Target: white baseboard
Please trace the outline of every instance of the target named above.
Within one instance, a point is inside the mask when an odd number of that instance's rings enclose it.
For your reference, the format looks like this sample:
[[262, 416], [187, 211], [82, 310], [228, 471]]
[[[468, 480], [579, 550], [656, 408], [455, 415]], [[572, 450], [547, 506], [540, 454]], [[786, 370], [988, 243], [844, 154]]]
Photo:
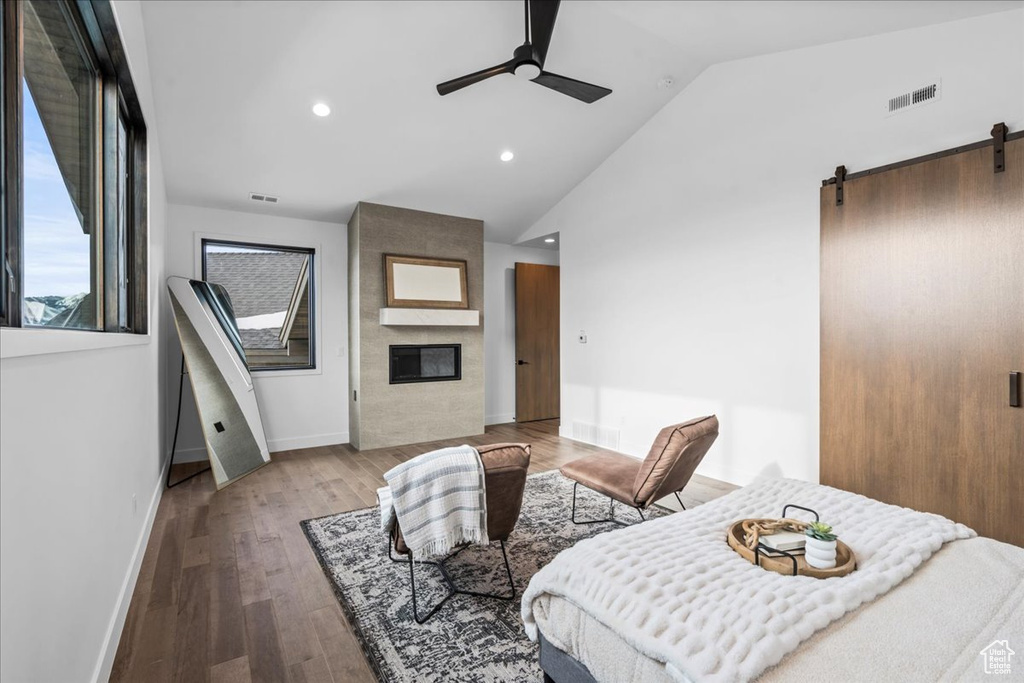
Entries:
[[607, 446], [573, 436], [573, 430], [571, 425], [560, 424], [559, 429], [559, 436], [562, 438], [580, 443], [583, 443], [622, 454], [631, 457], [639, 459], [643, 457], [635, 454], [608, 448]]
[[142, 563], [155, 520], [155, 516], [165, 487], [166, 471], [170, 464], [170, 459], [166, 457], [167, 461], [161, 469], [132, 558], [118, 597], [116, 608], [107, 629], [104, 640], [104, 645], [93, 672], [91, 680], [95, 683], [101, 683], [109, 680], [117, 650], [125, 623], [127, 614], [141, 568]]
[[271, 453], [282, 451], [350, 443], [350, 436], [348, 432], [342, 432], [340, 433], [335, 433], [268, 440], [269, 449]]
[[511, 414], [502, 414], [487, 416], [485, 416], [485, 425], [490, 425], [511, 423], [515, 421], [515, 415], [510, 413]]
[[180, 449], [174, 454], [173, 461], [176, 464], [204, 461], [208, 459], [208, 454], [205, 447], [194, 447], [196, 448]]
[[[298, 449], [349, 443], [349, 432], [268, 440], [268, 446], [271, 453]], [[192, 448], [180, 449], [174, 454], [174, 464], [206, 461], [209, 458], [205, 447]]]

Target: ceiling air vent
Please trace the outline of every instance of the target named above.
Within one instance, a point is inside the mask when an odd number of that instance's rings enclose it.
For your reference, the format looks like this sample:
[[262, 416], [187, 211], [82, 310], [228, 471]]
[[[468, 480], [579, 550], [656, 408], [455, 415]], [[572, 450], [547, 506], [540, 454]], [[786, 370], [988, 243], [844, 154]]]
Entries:
[[887, 104], [887, 115], [892, 115], [934, 102], [941, 98], [941, 80], [936, 80], [935, 82], [889, 98]]
[[273, 196], [260, 193], [250, 193], [249, 198], [254, 201], [269, 203], [274, 204], [278, 203], [279, 199], [278, 197]]

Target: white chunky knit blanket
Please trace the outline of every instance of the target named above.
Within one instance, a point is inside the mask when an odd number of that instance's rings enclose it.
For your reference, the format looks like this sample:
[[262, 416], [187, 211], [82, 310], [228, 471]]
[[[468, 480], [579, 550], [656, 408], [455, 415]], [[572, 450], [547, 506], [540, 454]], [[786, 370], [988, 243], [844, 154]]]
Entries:
[[420, 455], [393, 468], [383, 475], [389, 485], [377, 490], [381, 508], [381, 527], [389, 531], [397, 519], [406, 544], [416, 557], [443, 555], [463, 543], [488, 543], [484, 468], [477, 450], [467, 445], [441, 449]]
[[[663, 662], [674, 681], [749, 681], [775, 664], [818, 630], [899, 584], [946, 542], [976, 536], [973, 530], [939, 516], [898, 507], [826, 486], [784, 479], [756, 483], [693, 509], [586, 539], [561, 553], [533, 577], [522, 599], [522, 616], [530, 639], [538, 637], [531, 605], [544, 593], [563, 597], [606, 626], [647, 657]], [[725, 533], [731, 523], [742, 518], [779, 517], [787, 502], [815, 509], [857, 556], [858, 569], [846, 577], [822, 580], [778, 575], [747, 563], [726, 544]]]

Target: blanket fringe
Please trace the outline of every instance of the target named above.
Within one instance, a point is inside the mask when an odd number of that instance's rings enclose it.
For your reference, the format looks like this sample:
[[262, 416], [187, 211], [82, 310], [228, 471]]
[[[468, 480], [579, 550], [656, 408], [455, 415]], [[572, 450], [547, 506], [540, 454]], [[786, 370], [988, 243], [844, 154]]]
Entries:
[[421, 558], [426, 558], [446, 555], [453, 549], [460, 545], [473, 544], [488, 545], [489, 541], [486, 530], [467, 527], [460, 527], [453, 529], [447, 535], [433, 539], [427, 546], [419, 550], [416, 555]]

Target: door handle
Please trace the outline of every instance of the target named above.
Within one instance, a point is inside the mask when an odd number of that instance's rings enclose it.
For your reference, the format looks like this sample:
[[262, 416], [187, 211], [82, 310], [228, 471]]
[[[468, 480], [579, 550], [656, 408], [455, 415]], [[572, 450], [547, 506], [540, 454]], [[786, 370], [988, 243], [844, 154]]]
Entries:
[[520, 359], [518, 360], [517, 361], [517, 365], [526, 365], [530, 362]]
[[1009, 372], [1009, 405], [1012, 407], [1021, 407], [1021, 395], [1020, 380], [1022, 372]]

